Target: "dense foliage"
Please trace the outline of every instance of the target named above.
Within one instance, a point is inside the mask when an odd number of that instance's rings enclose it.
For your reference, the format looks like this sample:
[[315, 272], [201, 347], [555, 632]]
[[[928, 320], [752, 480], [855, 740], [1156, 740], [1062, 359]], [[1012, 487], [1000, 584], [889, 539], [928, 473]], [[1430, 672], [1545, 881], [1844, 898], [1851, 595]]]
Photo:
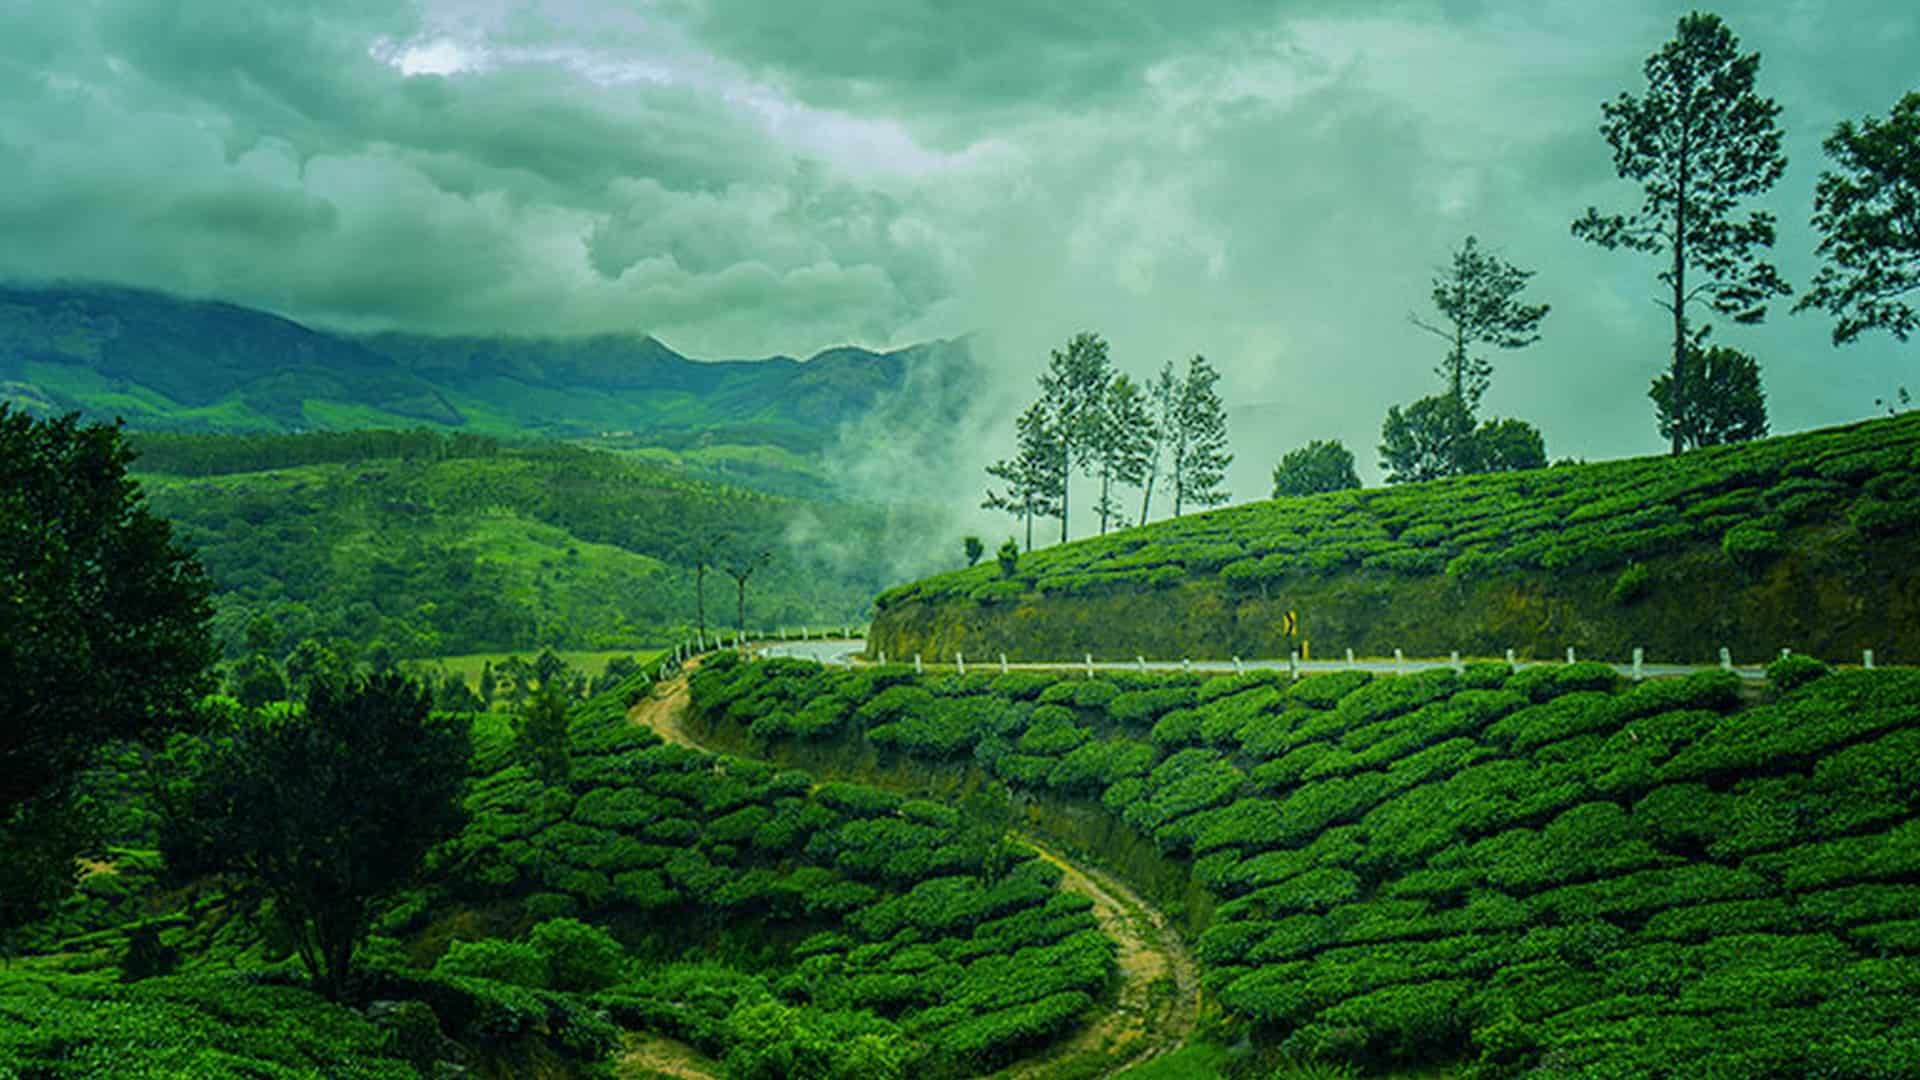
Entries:
[[1067, 595], [1171, 586], [1192, 579], [1217, 579], [1230, 590], [1253, 591], [1287, 581], [1318, 580], [1358, 570], [1407, 578], [1442, 575], [1463, 580], [1517, 570], [1608, 570], [1692, 544], [1719, 547], [1736, 526], [1780, 535], [1802, 525], [1840, 526], [1864, 537], [1909, 534], [1920, 524], [1920, 487], [1911, 480], [1920, 456], [1920, 414], [1690, 453], [1681, 458], [1642, 458], [1291, 498], [1238, 506], [1025, 554], [1010, 580], [983, 566], [939, 575], [883, 592], [876, 603], [883, 610], [910, 601], [1004, 602], [1032, 592]]
[[67, 785], [91, 752], [107, 741], [159, 731], [190, 718], [192, 703], [204, 689], [209, 658], [207, 582], [199, 567], [174, 539], [168, 523], [149, 512], [126, 468], [131, 455], [118, 428], [80, 424], [75, 416], [41, 422], [0, 402], [0, 931], [11, 929], [49, 897], [44, 886], [61, 882], [60, 865], [71, 856], [72, 825], [63, 812]]
[[1602, 664], [1482, 665], [1398, 677], [1349, 672], [1289, 681], [1283, 672], [1209, 678], [1118, 674], [1089, 679], [1022, 673], [917, 678], [901, 667], [839, 672], [790, 661], [702, 672], [693, 689], [704, 723], [744, 727], [775, 752], [789, 739], [863, 740], [885, 752], [971, 766], [1031, 794], [1087, 798], [1181, 865], [1218, 903], [1196, 947], [1206, 982], [1239, 1025], [1295, 1055], [1399, 1066], [1466, 1057], [1476, 1076], [1519, 1075], [1535, 1065], [1578, 1076], [1745, 1075], [1901, 1076], [1920, 1069], [1920, 1029], [1909, 1006], [1920, 968], [1920, 676], [1909, 670], [1834, 672], [1795, 656], [1772, 667], [1772, 684], [1759, 702], [1728, 672], [1630, 684]]
[[465, 781], [458, 764], [470, 755], [469, 731], [459, 718], [431, 717], [427, 690], [394, 672], [354, 681], [318, 680], [308, 693], [304, 710], [243, 713], [199, 739], [177, 739], [169, 747], [160, 849], [170, 869], [184, 881], [224, 873], [266, 891], [317, 988], [336, 1001], [345, 993], [355, 951], [364, 939], [374, 905], [415, 882], [424, 853], [465, 821], [459, 798]]

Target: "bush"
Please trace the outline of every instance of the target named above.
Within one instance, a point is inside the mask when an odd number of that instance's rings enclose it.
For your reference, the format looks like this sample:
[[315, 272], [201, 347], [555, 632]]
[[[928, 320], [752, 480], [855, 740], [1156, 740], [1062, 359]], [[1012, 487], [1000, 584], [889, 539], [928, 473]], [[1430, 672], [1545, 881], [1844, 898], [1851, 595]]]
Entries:
[[1793, 654], [1789, 654], [1774, 661], [1767, 666], [1766, 673], [1771, 686], [1778, 692], [1787, 693], [1831, 673], [1830, 666], [1816, 658]]
[[617, 941], [603, 930], [571, 918], [555, 918], [536, 924], [528, 934], [528, 943], [546, 959], [550, 987], [564, 991], [596, 991], [619, 983], [627, 968], [627, 956]]
[[435, 976], [478, 978], [534, 989], [544, 989], [550, 980], [547, 957], [532, 945], [489, 938], [476, 941], [455, 941], [432, 969]]
[[1785, 548], [1778, 533], [1753, 521], [1746, 521], [1735, 525], [1727, 531], [1722, 540], [1722, 550], [1735, 564], [1747, 569], [1757, 569], [1782, 552]]
[[1622, 606], [1630, 605], [1645, 596], [1651, 588], [1650, 575], [1645, 565], [1638, 563], [1630, 563], [1617, 577], [1608, 594], [1613, 602]]

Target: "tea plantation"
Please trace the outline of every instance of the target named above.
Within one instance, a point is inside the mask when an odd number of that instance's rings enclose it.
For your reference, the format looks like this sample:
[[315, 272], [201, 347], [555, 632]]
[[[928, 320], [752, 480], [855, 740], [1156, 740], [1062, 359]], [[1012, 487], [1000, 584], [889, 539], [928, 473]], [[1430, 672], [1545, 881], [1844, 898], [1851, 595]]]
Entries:
[[[1083, 898], [1058, 891], [1059, 871], [1008, 840], [1003, 826], [963, 820], [953, 808], [854, 784], [818, 784], [801, 772], [666, 745], [626, 720], [627, 703], [647, 688], [639, 676], [575, 709], [563, 775], [541, 778], [499, 739], [477, 745], [467, 828], [429, 856], [430, 882], [385, 912], [363, 954], [362, 1011], [332, 1005], [312, 993], [256, 904], [213, 881], [166, 889], [151, 851], [122, 847], [48, 920], [28, 927], [16, 944], [23, 955], [0, 973], [0, 1076], [399, 1077], [430, 1074], [440, 1061], [495, 1075], [595, 1075], [610, 1069], [625, 1028], [674, 1036], [722, 1062], [729, 1077], [965, 1076], [987, 1072], [1073, 1029], [1110, 984], [1114, 951]], [[134, 754], [91, 779], [137, 808], [142, 761]], [[151, 826], [138, 808], [124, 820], [122, 833], [136, 842]]]
[[1621, 659], [1637, 644], [1675, 661], [1712, 661], [1719, 645], [1766, 657], [1786, 646], [1841, 661], [1878, 646], [1882, 659], [1920, 660], [1920, 593], [1910, 555], [1920, 530], [1920, 412], [1837, 428], [1691, 452], [1254, 502], [1024, 553], [1010, 575], [994, 562], [896, 587], [880, 595], [871, 643], [897, 657], [1008, 654], [1018, 658], [1242, 656], [1281, 657], [1299, 642], [1273, 629], [1285, 610], [1298, 609], [1302, 635], [1330, 656], [1347, 647], [1382, 656], [1398, 646], [1444, 656], [1452, 648], [1498, 656], [1508, 647], [1548, 657], [1573, 644]]
[[1204, 979], [1226, 1027], [1296, 1059], [1344, 1061], [1372, 1069], [1453, 1063], [1469, 1075], [1902, 1077], [1920, 1073], [1920, 675], [1920, 671], [1836, 671], [1797, 657], [1774, 664], [1764, 690], [1717, 671], [1633, 685], [1600, 664], [1484, 665], [1401, 676], [1319, 675], [1057, 677], [1033, 672], [919, 678], [900, 666], [835, 672], [804, 661], [714, 662], [693, 677], [696, 723], [775, 758], [816, 750], [992, 775], [1034, 800], [1107, 815], [1176, 864], [1212, 901], [1193, 922]]

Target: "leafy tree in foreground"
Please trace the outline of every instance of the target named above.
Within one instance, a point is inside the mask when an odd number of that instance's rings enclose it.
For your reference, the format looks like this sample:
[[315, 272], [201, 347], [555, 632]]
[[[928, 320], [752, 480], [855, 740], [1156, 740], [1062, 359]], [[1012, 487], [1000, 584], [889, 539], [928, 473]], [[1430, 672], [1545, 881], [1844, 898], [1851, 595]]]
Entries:
[[1197, 355], [1190, 361], [1187, 375], [1181, 383], [1175, 409], [1175, 436], [1170, 440], [1175, 518], [1181, 515], [1186, 504], [1208, 507], [1226, 502], [1229, 496], [1221, 485], [1233, 456], [1227, 449], [1225, 410], [1215, 388], [1219, 375], [1203, 357]]
[[161, 850], [171, 873], [184, 878], [227, 873], [271, 896], [318, 991], [337, 1001], [345, 992], [355, 949], [364, 936], [377, 903], [414, 882], [424, 854], [463, 825], [461, 798], [471, 746], [467, 727], [452, 719], [431, 716], [426, 689], [391, 671], [360, 681], [319, 681], [309, 690], [304, 712], [239, 715], [206, 740], [175, 737], [163, 763]]
[[1506, 349], [1520, 349], [1539, 340], [1537, 328], [1549, 310], [1549, 304], [1523, 305], [1517, 299], [1533, 272], [1519, 270], [1495, 255], [1478, 250], [1476, 238], [1470, 235], [1455, 256], [1446, 277], [1433, 279], [1432, 299], [1448, 325], [1435, 325], [1409, 313], [1410, 323], [1451, 343], [1448, 355], [1436, 371], [1447, 384], [1448, 392], [1471, 412], [1477, 409], [1491, 378], [1491, 362], [1470, 352], [1482, 343]]
[[963, 553], [968, 567], [974, 566], [984, 554], [985, 549], [983, 541], [977, 536], [969, 535], [963, 538]]
[[1735, 349], [1722, 346], [1707, 348], [1692, 342], [1687, 352], [1684, 382], [1698, 390], [1676, 408], [1671, 375], [1662, 375], [1654, 380], [1648, 395], [1655, 402], [1661, 433], [1691, 448], [1764, 438], [1769, 428], [1758, 362]]
[[[1612, 147], [1618, 175], [1643, 184], [1646, 199], [1633, 215], [1601, 215], [1594, 207], [1572, 225], [1573, 235], [1607, 247], [1670, 255], [1670, 263], [1657, 277], [1670, 288], [1670, 298], [1657, 301], [1673, 315], [1671, 391], [1676, 413], [1685, 414], [1694, 391], [1684, 375], [1688, 341], [1687, 305], [1699, 301], [1745, 325], [1763, 320], [1769, 299], [1792, 291], [1772, 265], [1759, 259], [1754, 249], [1771, 247], [1775, 237], [1773, 216], [1756, 210], [1741, 221], [1733, 215], [1739, 200], [1766, 192], [1780, 176], [1786, 164], [1776, 120], [1780, 105], [1753, 92], [1760, 55], [1738, 53], [1738, 41], [1717, 15], [1695, 12], [1679, 18], [1677, 36], [1646, 61], [1647, 93], [1639, 99], [1626, 94], [1603, 106], [1602, 134]], [[1685, 448], [1678, 429], [1670, 435], [1674, 454]]]
[[1306, 445], [1285, 454], [1273, 470], [1273, 497], [1314, 494], [1361, 487], [1353, 455], [1339, 440], [1313, 440]]
[[[149, 513], [126, 469], [133, 456], [117, 427], [80, 426], [76, 416], [39, 421], [0, 402], [0, 863], [10, 868], [0, 879], [0, 931], [28, 920], [47, 900], [69, 888], [73, 833], [59, 820], [69, 783], [93, 750], [112, 739], [138, 737], [191, 721], [197, 699], [211, 687], [210, 587], [197, 562], [174, 541], [168, 522]], [[51, 880], [29, 866], [56, 872]]]
[[1007, 541], [998, 549], [996, 556], [1002, 578], [1012, 578], [1017, 571], [1020, 552], [1019, 543], [1013, 538], [1009, 537]]
[[1795, 312], [1818, 306], [1837, 319], [1831, 335], [1835, 346], [1851, 342], [1864, 330], [1885, 329], [1903, 343], [1917, 326], [1915, 309], [1900, 297], [1920, 289], [1920, 90], [1903, 95], [1884, 124], [1869, 115], [1857, 125], [1843, 120], [1822, 145], [1838, 170], [1823, 171], [1816, 186], [1812, 223], [1823, 237], [1816, 250], [1828, 260], [1815, 275], [1812, 289], [1795, 305]]

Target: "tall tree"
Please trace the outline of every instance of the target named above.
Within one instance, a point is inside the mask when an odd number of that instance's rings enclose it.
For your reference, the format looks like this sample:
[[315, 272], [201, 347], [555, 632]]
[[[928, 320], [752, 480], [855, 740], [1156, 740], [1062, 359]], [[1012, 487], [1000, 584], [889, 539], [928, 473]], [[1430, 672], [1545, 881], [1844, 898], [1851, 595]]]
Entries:
[[1857, 125], [1842, 120], [1822, 146], [1837, 169], [1823, 171], [1816, 185], [1812, 223], [1823, 235], [1816, 251], [1828, 260], [1816, 274], [1811, 291], [1795, 305], [1795, 312], [1818, 306], [1836, 318], [1831, 337], [1835, 346], [1851, 342], [1867, 329], [1885, 329], [1903, 343], [1919, 324], [1914, 308], [1901, 297], [1920, 289], [1920, 90], [1903, 95], [1884, 124], [1869, 115]]
[[1534, 272], [1520, 270], [1495, 255], [1478, 249], [1476, 237], [1468, 235], [1445, 276], [1433, 279], [1432, 300], [1446, 322], [1437, 326], [1409, 312], [1408, 319], [1414, 325], [1447, 341], [1451, 348], [1437, 371], [1447, 386], [1448, 392], [1465, 406], [1469, 415], [1476, 411], [1490, 381], [1492, 362], [1472, 352], [1479, 344], [1507, 349], [1520, 349], [1539, 340], [1538, 326], [1549, 310], [1549, 304], [1525, 305], [1517, 298]]
[[1047, 429], [1053, 434], [1060, 475], [1059, 510], [1062, 543], [1068, 538], [1072, 470], [1090, 466], [1099, 435], [1100, 417], [1108, 383], [1112, 376], [1107, 344], [1096, 334], [1084, 331], [1070, 339], [1065, 349], [1053, 349], [1048, 369], [1039, 377], [1041, 400], [1048, 416]]
[[1113, 498], [1114, 484], [1137, 488], [1144, 482], [1153, 445], [1152, 428], [1154, 423], [1147, 395], [1129, 376], [1120, 373], [1108, 384], [1095, 433], [1094, 457], [1101, 486], [1096, 510], [1100, 520], [1100, 533], [1104, 535], [1111, 519], [1120, 515]]
[[[1769, 299], [1792, 291], [1772, 265], [1760, 259], [1755, 249], [1771, 247], [1775, 237], [1774, 217], [1758, 209], [1740, 220], [1733, 215], [1739, 199], [1760, 195], [1777, 181], [1786, 164], [1775, 119], [1781, 106], [1754, 93], [1759, 54], [1739, 54], [1737, 39], [1716, 14], [1694, 12], [1679, 18], [1677, 36], [1646, 61], [1647, 93], [1638, 99], [1623, 92], [1616, 101], [1604, 104], [1600, 131], [1612, 147], [1618, 175], [1643, 184], [1645, 199], [1637, 213], [1604, 216], [1592, 207], [1572, 225], [1573, 235], [1606, 247], [1669, 255], [1669, 265], [1657, 275], [1671, 292], [1658, 302], [1672, 314], [1671, 394], [1677, 411], [1684, 413], [1691, 390], [1684, 371], [1688, 340], [1687, 305], [1699, 301], [1745, 325], [1763, 320]], [[1672, 433], [1672, 452], [1684, 449], [1678, 429]]]
[[1143, 490], [1142, 508], [1139, 520], [1144, 525], [1148, 520], [1152, 495], [1171, 436], [1175, 428], [1179, 385], [1173, 363], [1170, 359], [1146, 386], [1153, 421], [1149, 433], [1151, 441]]
[[362, 681], [316, 680], [306, 698], [304, 715], [270, 712], [238, 715], [215, 739], [175, 738], [161, 763], [163, 816], [161, 850], [170, 873], [181, 879], [228, 873], [265, 892], [296, 943], [297, 951], [319, 992], [338, 1001], [346, 990], [354, 953], [379, 902], [415, 882], [426, 851], [458, 830], [466, 818], [461, 802], [471, 745], [465, 718], [433, 716], [426, 689], [391, 670]]
[[1189, 364], [1188, 371], [1181, 384], [1176, 411], [1177, 436], [1172, 440], [1174, 516], [1179, 517], [1188, 503], [1204, 507], [1223, 504], [1229, 496], [1221, 485], [1233, 456], [1228, 449], [1224, 406], [1215, 388], [1219, 375], [1202, 356], [1196, 355]]
[[1355, 460], [1351, 452], [1338, 440], [1312, 440], [1307, 445], [1286, 453], [1273, 470], [1273, 497], [1307, 495], [1356, 488], [1362, 486], [1355, 470]]
[[1685, 375], [1687, 384], [1701, 390], [1676, 404], [1670, 376], [1662, 375], [1654, 380], [1648, 395], [1655, 403], [1661, 432], [1691, 448], [1764, 438], [1768, 431], [1765, 397], [1757, 361], [1739, 351], [1725, 346], [1704, 347], [1705, 326], [1689, 345]]
[[[0, 403], [0, 866], [0, 932], [35, 915], [45, 901], [69, 891], [73, 833], [59, 827], [73, 779], [94, 749], [116, 738], [138, 738], [197, 722], [196, 701], [212, 687], [209, 584], [196, 559], [175, 541], [167, 521], [150, 513], [126, 468], [134, 456], [118, 427], [81, 426], [76, 415], [41, 421]], [[53, 867], [54, 876], [28, 871]]]
[[1034, 518], [1060, 515], [1066, 479], [1063, 458], [1051, 429], [1046, 403], [1036, 401], [1016, 420], [1017, 452], [1015, 458], [999, 461], [987, 468], [989, 475], [1004, 482], [1005, 487], [999, 490], [989, 489], [982, 508], [1006, 511], [1025, 525], [1027, 551], [1032, 549]]
[[771, 561], [772, 551], [763, 550], [749, 554], [744, 553], [731, 559], [723, 568], [736, 585], [737, 616], [736, 627], [737, 633], [744, 635], [744, 604], [747, 585], [753, 575]]

